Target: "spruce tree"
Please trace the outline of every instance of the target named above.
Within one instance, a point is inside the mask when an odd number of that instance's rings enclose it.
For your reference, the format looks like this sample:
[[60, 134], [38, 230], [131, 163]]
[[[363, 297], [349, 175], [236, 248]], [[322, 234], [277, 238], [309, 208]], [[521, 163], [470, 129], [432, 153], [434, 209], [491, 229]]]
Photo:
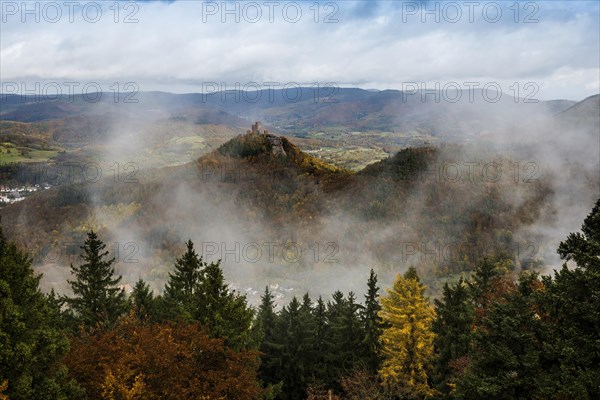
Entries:
[[473, 273], [470, 277], [467, 282], [468, 291], [471, 298], [475, 313], [473, 325], [474, 332], [479, 329], [482, 320], [489, 308], [494, 303], [496, 299], [501, 298], [506, 291], [509, 290], [513, 280], [508, 274], [511, 262], [506, 260], [498, 260], [487, 257], [477, 264]]
[[117, 286], [121, 280], [121, 276], [115, 276], [114, 259], [106, 259], [109, 252], [105, 250], [106, 246], [98, 237], [95, 232], [90, 231], [82, 248], [83, 252], [82, 257], [84, 263], [79, 266], [71, 266], [71, 270], [76, 280], [68, 280], [73, 292], [74, 297], [67, 299], [67, 303], [74, 312], [78, 322], [88, 329], [105, 328], [115, 323], [118, 318], [126, 311], [125, 292]]
[[257, 320], [262, 330], [263, 338], [268, 339], [273, 339], [276, 332], [275, 327], [276, 318], [274, 296], [269, 289], [269, 286], [266, 285], [264, 294], [261, 297], [261, 303], [258, 309], [257, 316]]
[[270, 385], [279, 383], [279, 375], [280, 369], [279, 360], [280, 346], [278, 345], [279, 333], [277, 329], [278, 317], [274, 310], [274, 297], [267, 285], [264, 293], [261, 297], [261, 303], [258, 309], [256, 318], [257, 326], [260, 331], [261, 339], [259, 349], [262, 354], [261, 361], [261, 365], [259, 371], [259, 377], [265, 385]]
[[467, 282], [471, 297], [475, 302], [475, 307], [481, 310], [485, 310], [488, 304], [493, 297], [501, 294], [502, 286], [501, 281], [507, 277], [510, 270], [514, 267], [511, 261], [507, 259], [499, 257], [486, 257], [476, 265], [474, 270], [470, 278]]
[[551, 277], [544, 277], [544, 290], [541, 296], [541, 314], [551, 321], [547, 326], [547, 334], [548, 340], [544, 352], [548, 386], [547, 393], [554, 393], [557, 397], [585, 399], [600, 398], [600, 311], [600, 198], [585, 219], [580, 232], [569, 234], [566, 240], [560, 243], [558, 250], [559, 256], [568, 261], [572, 261], [576, 264], [569, 268], [566, 263]]
[[251, 327], [254, 313], [247, 303], [246, 297], [229, 289], [225, 281], [219, 262], [207, 264], [202, 271], [200, 284], [194, 294], [193, 303], [193, 319], [198, 321], [209, 330], [210, 336], [224, 338], [227, 345], [236, 349], [242, 349], [254, 345]]
[[474, 334], [475, 346], [469, 366], [457, 382], [456, 391], [450, 394], [462, 399], [528, 399], [555, 398], [553, 394], [540, 392], [540, 384], [544, 377], [541, 358], [542, 354], [543, 324], [538, 315], [536, 317], [536, 293], [541, 286], [536, 274], [524, 274], [520, 277], [518, 287], [504, 293], [498, 298], [493, 300], [481, 322], [481, 329]]
[[471, 353], [473, 339], [472, 326], [474, 319], [474, 310], [468, 288], [462, 277], [456, 285], [450, 286], [446, 283], [443, 288], [443, 298], [434, 300], [436, 315], [432, 328], [435, 335], [434, 343], [435, 353], [434, 371], [433, 378], [437, 389], [443, 394], [448, 395], [455, 384]]
[[311, 339], [309, 333], [308, 328], [304, 323], [302, 315], [301, 304], [295, 296], [290, 303], [282, 309], [280, 316], [281, 326], [283, 335], [282, 339], [281, 364], [283, 387], [281, 398], [284, 400], [302, 400], [306, 398], [306, 389], [309, 376], [308, 372], [309, 368], [307, 362], [305, 350], [309, 348]]
[[570, 233], [565, 241], [561, 242], [557, 251], [563, 260], [573, 260], [578, 267], [587, 271], [591, 271], [600, 269], [600, 199], [598, 199], [590, 214], [585, 219], [580, 230], [583, 232]]
[[306, 382], [313, 382], [316, 375], [315, 367], [317, 360], [315, 335], [316, 331], [316, 322], [313, 313], [313, 309], [312, 300], [307, 292], [304, 294], [302, 301], [299, 317], [307, 339], [304, 344], [302, 358], [305, 368], [303, 372], [305, 376]]
[[332, 296], [332, 301], [328, 302], [327, 307], [327, 320], [328, 322], [327, 337], [329, 344], [326, 356], [327, 369], [328, 373], [325, 377], [326, 385], [331, 388], [340, 389], [339, 380], [346, 371], [344, 367], [346, 363], [344, 359], [345, 339], [346, 332], [345, 331], [344, 321], [346, 309], [346, 299], [341, 291], [335, 291]]
[[331, 345], [329, 335], [329, 330], [327, 312], [327, 308], [321, 296], [320, 296], [317, 301], [315, 306], [313, 307], [314, 327], [313, 347], [315, 352], [315, 358], [313, 367], [314, 379], [322, 381], [326, 380], [329, 370], [328, 362], [331, 357]]
[[[159, 314], [164, 318], [182, 317], [188, 321], [198, 321], [207, 329], [211, 337], [225, 339], [225, 343], [229, 346], [239, 350], [251, 346], [258, 346], [255, 332], [251, 329], [254, 313], [247, 303], [246, 297], [228, 289], [219, 262], [207, 264], [195, 253], [193, 241], [189, 240], [186, 244], [186, 252], [176, 260], [174, 272], [169, 274], [169, 279], [163, 296], [157, 300]], [[170, 307], [176, 311], [169, 311]]]
[[140, 278], [136, 283], [131, 294], [131, 298], [132, 308], [138, 318], [145, 321], [149, 320], [155, 316], [155, 300], [149, 286]]
[[[481, 263], [478, 263], [472, 276], [468, 283], [471, 293], [472, 298], [477, 299], [484, 302], [486, 299], [484, 295], [489, 290], [492, 285], [493, 280], [501, 275], [501, 273], [494, 263], [488, 258], [484, 258]], [[485, 303], [481, 305], [485, 308]]]
[[167, 307], [171, 308], [172, 317], [179, 316], [189, 319], [194, 312], [195, 302], [194, 296], [198, 291], [203, 275], [203, 269], [205, 265], [194, 249], [193, 241], [189, 240], [186, 244], [186, 252], [180, 257], [176, 259], [174, 272], [170, 273], [163, 295]]
[[380, 366], [382, 346], [381, 337], [383, 330], [383, 321], [380, 315], [381, 306], [379, 300], [379, 288], [377, 285], [377, 276], [372, 268], [367, 284], [368, 288], [365, 298], [365, 304], [361, 314], [362, 321], [364, 332], [364, 337], [362, 341], [363, 357], [365, 367], [369, 373], [377, 373]]
[[356, 303], [356, 298], [354, 292], [349, 292], [344, 305], [344, 309], [342, 317], [340, 321], [343, 334], [339, 339], [339, 355], [340, 365], [343, 371], [343, 375], [348, 374], [359, 367], [361, 345], [364, 337], [364, 331], [359, 316], [362, 306]]
[[31, 259], [19, 250], [14, 243], [9, 243], [4, 237], [0, 226], [0, 386], [6, 385], [0, 392], [13, 400], [38, 400], [55, 399], [62, 400], [82, 398], [82, 392], [75, 383], [69, 380], [66, 368], [59, 362], [68, 350], [69, 342], [61, 328], [61, 323], [56, 320], [58, 313], [54, 306], [57, 302], [51, 304], [48, 297], [41, 293], [39, 287], [40, 275], [36, 276], [31, 265]]

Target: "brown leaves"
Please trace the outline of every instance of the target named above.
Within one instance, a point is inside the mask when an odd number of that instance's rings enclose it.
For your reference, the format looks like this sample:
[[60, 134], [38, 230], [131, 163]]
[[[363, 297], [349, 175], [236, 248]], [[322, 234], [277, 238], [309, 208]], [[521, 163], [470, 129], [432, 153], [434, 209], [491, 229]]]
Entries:
[[379, 384], [377, 377], [368, 373], [367, 371], [359, 369], [354, 371], [349, 375], [342, 378], [341, 385], [346, 395], [345, 398], [348, 400], [373, 400], [382, 398], [382, 388]]
[[184, 399], [199, 398], [242, 400], [260, 398], [261, 390], [256, 381], [256, 371], [258, 367], [258, 354], [254, 351], [236, 352], [224, 346], [222, 339], [210, 339], [198, 324], [162, 324], [142, 325], [129, 316], [115, 330], [73, 338], [71, 349], [65, 361], [71, 373], [86, 389], [90, 398], [124, 400]]

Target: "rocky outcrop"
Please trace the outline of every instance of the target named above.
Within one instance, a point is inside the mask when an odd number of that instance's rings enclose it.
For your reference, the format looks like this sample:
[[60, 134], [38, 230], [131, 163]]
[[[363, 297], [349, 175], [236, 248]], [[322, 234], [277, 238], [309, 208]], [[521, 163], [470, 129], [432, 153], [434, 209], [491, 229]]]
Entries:
[[273, 155], [286, 157], [287, 155], [283, 146], [283, 143], [281, 137], [269, 134], [265, 134], [265, 137], [271, 148], [271, 151]]
[[280, 156], [288, 156], [283, 146], [282, 138], [268, 133], [266, 129], [261, 131], [261, 122], [256, 122], [251, 126], [251, 130], [247, 130], [247, 134], [252, 134], [263, 135], [267, 143], [270, 148], [273, 155]]

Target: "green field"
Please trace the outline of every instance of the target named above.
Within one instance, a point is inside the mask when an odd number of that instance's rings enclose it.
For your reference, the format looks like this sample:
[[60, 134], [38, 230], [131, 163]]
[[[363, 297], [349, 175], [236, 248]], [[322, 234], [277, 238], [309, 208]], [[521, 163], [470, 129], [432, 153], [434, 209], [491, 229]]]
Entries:
[[310, 154], [334, 165], [356, 171], [363, 169], [367, 165], [388, 158], [389, 154], [379, 148], [373, 148], [354, 146], [350, 146], [346, 147], [323, 147], [319, 149], [306, 151]]
[[0, 143], [0, 163], [13, 163], [20, 162], [24, 163], [31, 162], [44, 162], [55, 156], [59, 153], [60, 149], [48, 150], [40, 150], [24, 147], [20, 147], [8, 142]]

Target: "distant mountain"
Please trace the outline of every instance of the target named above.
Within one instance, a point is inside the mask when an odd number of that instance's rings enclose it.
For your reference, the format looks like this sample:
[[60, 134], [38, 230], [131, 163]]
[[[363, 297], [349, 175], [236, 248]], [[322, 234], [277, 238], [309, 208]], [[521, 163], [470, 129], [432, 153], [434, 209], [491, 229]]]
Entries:
[[571, 124], [582, 127], [586, 127], [597, 132], [600, 125], [600, 94], [586, 98], [582, 101], [575, 104], [558, 114], [558, 118], [562, 123]]
[[157, 92], [144, 92], [135, 94], [136, 103], [115, 102], [111, 94], [105, 93], [98, 102], [89, 103], [81, 95], [70, 99], [64, 96], [56, 101], [41, 101], [37, 97], [2, 96], [0, 119], [28, 122], [60, 119], [77, 115], [103, 115], [107, 113], [123, 115], [144, 115], [154, 118], [167, 118], [185, 116], [200, 124], [222, 124], [230, 126], [239, 126], [255, 120], [261, 120], [283, 132], [294, 135], [331, 128], [346, 131], [420, 131], [442, 137], [457, 137], [464, 134], [481, 132], [508, 118], [519, 119], [528, 117], [533, 113], [554, 114], [565, 110], [575, 103], [565, 100], [557, 100], [532, 103], [503, 94], [496, 100], [488, 100], [492, 95], [481, 90], [465, 91], [441, 91], [436, 94], [421, 92], [405, 92], [394, 90], [375, 91], [352, 88], [322, 88], [264, 89], [256, 92], [230, 91], [205, 94], [173, 94]]
[[557, 114], [568, 109], [569, 108], [573, 106], [578, 103], [575, 101], [570, 100], [566, 100], [562, 99], [564, 100], [553, 100], [545, 101], [544, 104], [547, 109], [553, 114]]

